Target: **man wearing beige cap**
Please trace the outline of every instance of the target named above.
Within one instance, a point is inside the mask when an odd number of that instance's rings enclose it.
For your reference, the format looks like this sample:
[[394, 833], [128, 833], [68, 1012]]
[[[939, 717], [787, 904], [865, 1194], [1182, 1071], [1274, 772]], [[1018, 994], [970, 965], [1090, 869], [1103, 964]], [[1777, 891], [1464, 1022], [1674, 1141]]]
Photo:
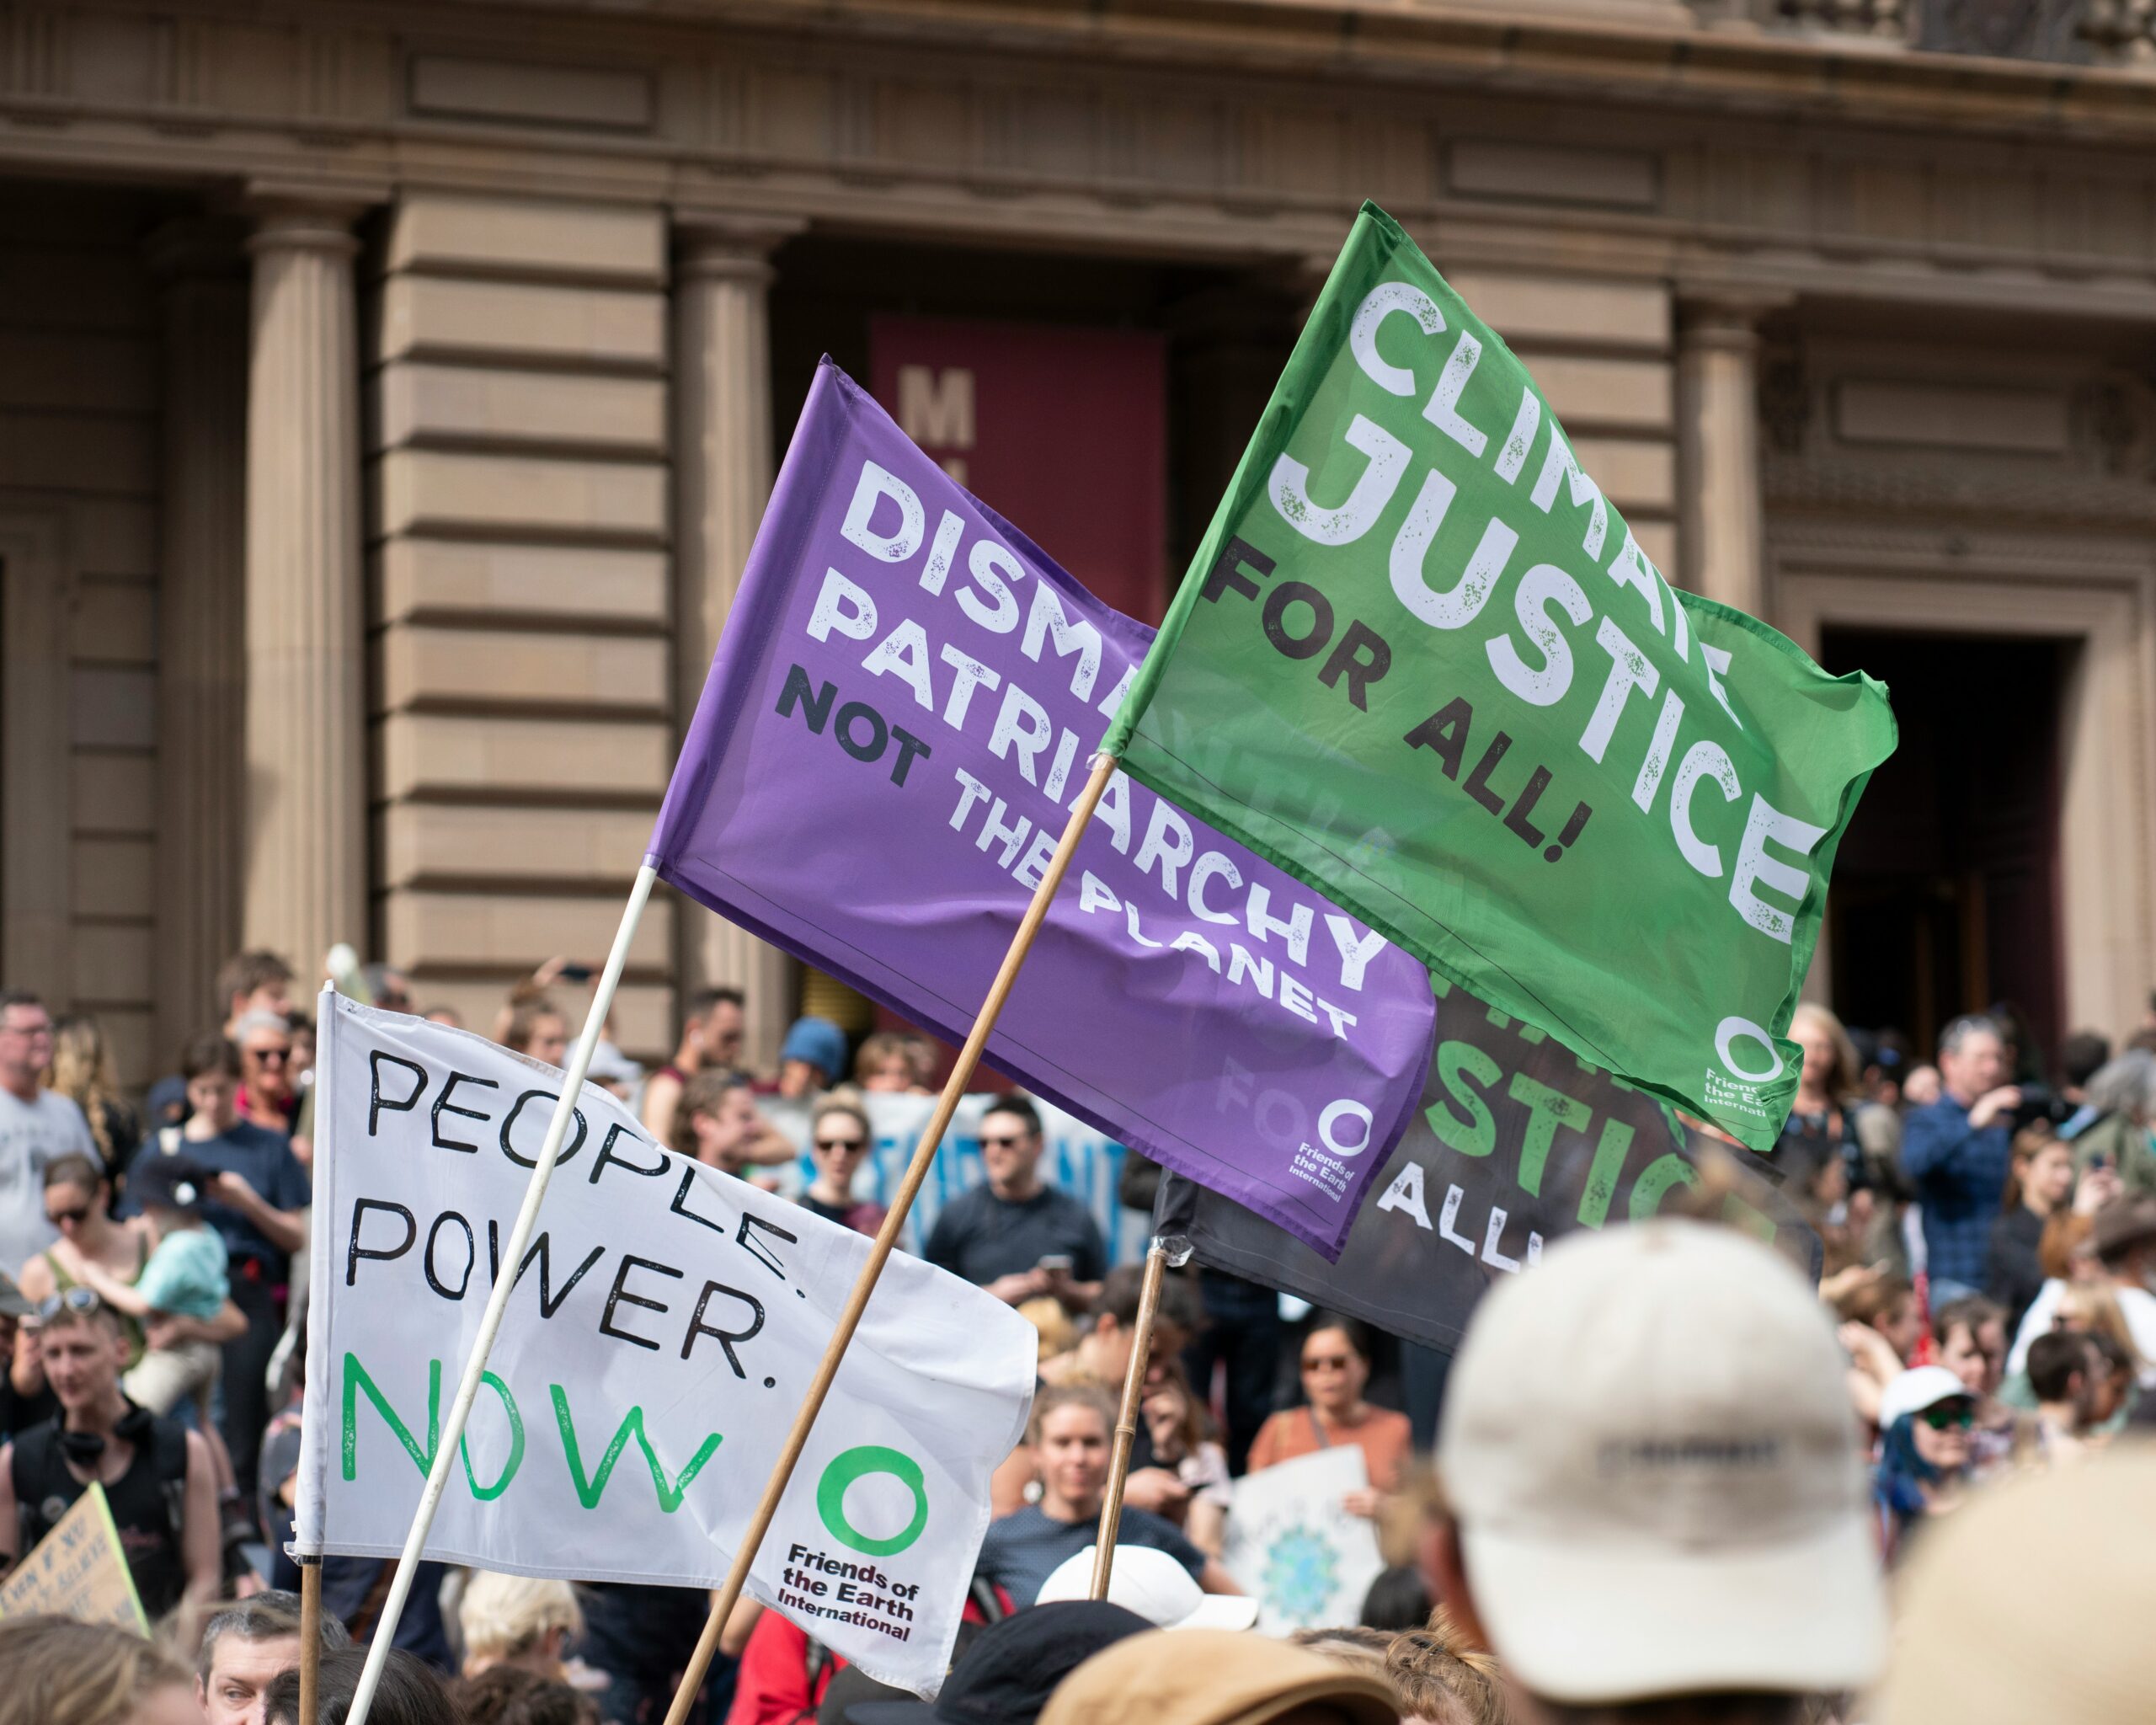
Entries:
[[1438, 1532], [1434, 1558], [1444, 1600], [1498, 1657], [1513, 1688], [1545, 1715], [1622, 1708], [1626, 1721], [1678, 1722], [1710, 1715], [1722, 1725], [1775, 1725], [1796, 1717], [1803, 1696], [1857, 1690], [1876, 1678], [1885, 1653], [1886, 1614], [1854, 1420], [1844, 1387], [1845, 1364], [1814, 1293], [1783, 1258], [1736, 1231], [1673, 1219], [1575, 1236], [1550, 1247], [1536, 1269], [1495, 1287], [1479, 1308], [1451, 1371], [1439, 1456], [1453, 1520]]

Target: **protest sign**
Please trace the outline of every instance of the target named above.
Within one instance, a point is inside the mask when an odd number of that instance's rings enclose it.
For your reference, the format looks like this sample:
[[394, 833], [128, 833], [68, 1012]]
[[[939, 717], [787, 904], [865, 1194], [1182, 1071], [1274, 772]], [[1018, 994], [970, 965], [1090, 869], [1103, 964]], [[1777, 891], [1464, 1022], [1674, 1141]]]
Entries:
[[[814, 382], [653, 836], [649, 862], [673, 885], [955, 1042], [964, 1039], [1086, 780], [1086, 742], [1119, 702], [1150, 638], [1149, 630], [1108, 609], [907, 441], [881, 409], [827, 360]], [[1406, 1120], [1428, 1049], [1432, 1016], [1422, 967], [1296, 882], [1118, 774], [1109, 782], [1070, 869], [986, 1048], [995, 1065], [1118, 1140], [1245, 1204], [1325, 1252], [1336, 1252], [1375, 1167]]]
[[[300, 1476], [299, 1551], [395, 1555], [438, 1449], [444, 1372], [467, 1353], [492, 1284], [511, 1275], [509, 1306], [426, 1551], [430, 1557], [528, 1574], [708, 1588], [723, 1577], [837, 1317], [872, 1248], [867, 1238], [659, 1148], [606, 1092], [585, 1086], [531, 1245], [513, 1268], [500, 1248], [563, 1076], [473, 1035], [324, 996], [318, 1101], [307, 1421]], [[1034, 1380], [1034, 1332], [1002, 1302], [916, 1260], [893, 1256], [837, 1373], [830, 1417], [814, 1432], [748, 1582], [750, 1591], [873, 1675], [926, 1693], [941, 1681], [988, 1514], [988, 1476], [1021, 1435]]]
[[1383, 211], [1365, 205], [1105, 746], [1138, 779], [1290, 870], [1476, 995], [1764, 1151], [1788, 1113], [1801, 1059], [1785, 1033], [1820, 926], [1832, 857], [1870, 773], [1892, 751], [1896, 729], [1881, 687], [1862, 675], [1833, 679], [1764, 622], [1668, 585], [1577, 458], [1532, 377]]
[[1758, 1156], [1690, 1133], [1657, 1100], [1582, 1062], [1552, 1039], [1439, 982], [1438, 1037], [1417, 1118], [1389, 1160], [1337, 1263], [1327, 1262], [1244, 1209], [1169, 1175], [1163, 1178], [1154, 1226], [1164, 1236], [1187, 1238], [1198, 1259], [1449, 1353], [1458, 1344], [1476, 1302], [1495, 1278], [1531, 1266], [1556, 1235], [1652, 1215], [1669, 1205], [1710, 1198], [1713, 1213], [1777, 1246], [1817, 1278], [1820, 1242]]
[[0, 1619], [50, 1614], [115, 1626], [147, 1636], [150, 1627], [125, 1559], [125, 1551], [102, 1485], [93, 1481], [0, 1586]]
[[1358, 1621], [1364, 1595], [1384, 1566], [1372, 1523], [1341, 1508], [1344, 1497], [1369, 1487], [1366, 1461], [1361, 1448], [1348, 1443], [1247, 1474], [1235, 1482], [1221, 1562], [1237, 1584], [1260, 1601], [1257, 1632], [1278, 1637], [1299, 1628]]

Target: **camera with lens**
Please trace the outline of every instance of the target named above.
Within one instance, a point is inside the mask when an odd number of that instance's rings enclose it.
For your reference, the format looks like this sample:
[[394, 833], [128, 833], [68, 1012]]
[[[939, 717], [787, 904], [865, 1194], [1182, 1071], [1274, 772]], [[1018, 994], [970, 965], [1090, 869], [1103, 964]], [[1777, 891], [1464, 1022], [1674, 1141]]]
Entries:
[[2076, 1105], [2061, 1097], [2048, 1086], [2031, 1083], [2020, 1086], [2020, 1099], [2009, 1117], [2015, 1131], [2041, 1120], [2057, 1127], [2077, 1113]]

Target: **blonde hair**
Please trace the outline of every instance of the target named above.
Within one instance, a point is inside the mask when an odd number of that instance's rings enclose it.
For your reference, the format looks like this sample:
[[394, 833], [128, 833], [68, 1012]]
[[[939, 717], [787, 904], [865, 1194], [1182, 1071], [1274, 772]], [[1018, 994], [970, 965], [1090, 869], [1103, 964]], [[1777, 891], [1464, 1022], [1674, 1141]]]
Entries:
[[141, 1703], [162, 1689], [181, 1687], [193, 1698], [193, 1679], [184, 1667], [153, 1643], [117, 1627], [40, 1615], [0, 1624], [0, 1669], [7, 1677], [0, 1690], [0, 1725], [127, 1725]]
[[2056, 1312], [2054, 1327], [2106, 1335], [2118, 1343], [2137, 1368], [2144, 1363], [2116, 1295], [2110, 1287], [2070, 1283], [2063, 1291]]
[[1406, 1712], [1436, 1725], [1508, 1725], [1507, 1703], [1497, 1662], [1492, 1655], [1469, 1642], [1442, 1605], [1433, 1610], [1425, 1630], [1404, 1632], [1395, 1638], [1386, 1656], [1385, 1676], [1401, 1696]]
[[889, 1061], [895, 1060], [903, 1064], [910, 1082], [919, 1085], [926, 1081], [925, 1049], [917, 1039], [891, 1032], [878, 1032], [866, 1039], [855, 1055], [853, 1070], [857, 1077], [864, 1076]]
[[1824, 1032], [1834, 1050], [1833, 1069], [1829, 1075], [1827, 1087], [1829, 1096], [1838, 1103], [1854, 1100], [1860, 1093], [1862, 1071], [1852, 1041], [1841, 1021], [1832, 1011], [1813, 1001], [1800, 1002], [1792, 1015], [1790, 1034], [1794, 1039], [1801, 1026], [1811, 1024]]
[[1392, 1633], [1354, 1625], [1304, 1628], [1294, 1632], [1287, 1637], [1289, 1644], [1388, 1684], [1392, 1682], [1387, 1670], [1388, 1656], [1393, 1638]]
[[1024, 1301], [1017, 1308], [1018, 1314], [1033, 1326], [1038, 1334], [1038, 1359], [1044, 1360], [1054, 1359], [1070, 1350], [1076, 1340], [1075, 1327], [1060, 1301], [1052, 1296], [1043, 1295]]
[[75, 1100], [84, 1114], [104, 1167], [112, 1168], [115, 1161], [110, 1124], [110, 1109], [122, 1100], [116, 1065], [109, 1043], [97, 1021], [86, 1014], [59, 1017], [54, 1024], [51, 1088]]
[[533, 1650], [552, 1631], [562, 1630], [573, 1640], [581, 1635], [584, 1623], [571, 1584], [566, 1581], [521, 1577], [477, 1569], [469, 1576], [458, 1605], [458, 1616], [467, 1658], [509, 1659]]

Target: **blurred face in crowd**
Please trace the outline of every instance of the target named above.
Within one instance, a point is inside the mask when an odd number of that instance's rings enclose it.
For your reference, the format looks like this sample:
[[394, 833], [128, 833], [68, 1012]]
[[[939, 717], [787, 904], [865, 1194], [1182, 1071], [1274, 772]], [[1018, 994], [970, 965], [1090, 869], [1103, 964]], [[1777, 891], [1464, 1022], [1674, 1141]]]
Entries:
[[234, 1124], [237, 1087], [234, 1078], [221, 1071], [210, 1071], [187, 1081], [186, 1093], [191, 1112], [221, 1133]]
[[1056, 1509], [1086, 1516], [1097, 1513], [1109, 1461], [1109, 1432], [1097, 1409], [1072, 1404], [1051, 1410], [1043, 1423], [1037, 1455], [1045, 1494]]
[[1182, 1382], [1162, 1366], [1149, 1375], [1157, 1377], [1157, 1381], [1150, 1383], [1141, 1402], [1141, 1413], [1152, 1437], [1156, 1461], [1171, 1461], [1182, 1459], [1184, 1449], [1184, 1430], [1191, 1413], [1191, 1397]]
[[73, 1239], [93, 1216], [102, 1216], [107, 1210], [107, 1198], [102, 1188], [93, 1190], [72, 1183], [63, 1182], [45, 1187], [43, 1196], [46, 1220], [65, 1237]]
[[[1094, 1332], [1086, 1339], [1088, 1370], [1104, 1381], [1119, 1386], [1127, 1377], [1136, 1332], [1134, 1326], [1120, 1324], [1111, 1312], [1096, 1318]], [[1148, 1354], [1144, 1386], [1150, 1391], [1160, 1385], [1166, 1375], [1166, 1362], [1178, 1357], [1191, 1339], [1184, 1327], [1163, 1315], [1156, 1315]]]
[[1312, 1406], [1326, 1414], [1343, 1414], [1352, 1411], [1360, 1400], [1369, 1376], [1369, 1365], [1357, 1351], [1347, 1332], [1337, 1329], [1322, 1329], [1312, 1332], [1304, 1341], [1300, 1359], [1301, 1378], [1305, 1394]]
[[2006, 1049], [1999, 1036], [1991, 1032], [1980, 1030], [1966, 1034], [1956, 1049], [1941, 1053], [1938, 1064], [1944, 1088], [1965, 1106], [2004, 1083], [2009, 1069]]
[[1834, 1070], [1837, 1048], [1824, 1026], [1808, 1016], [1792, 1027], [1792, 1035], [1802, 1050], [1800, 1087], [1807, 1094], [1826, 1095]]
[[700, 1044], [702, 1058], [707, 1065], [723, 1066], [738, 1065], [744, 1034], [745, 1023], [742, 1007], [730, 1001], [716, 1001], [705, 1016], [700, 1026]]
[[288, 1032], [263, 1026], [248, 1035], [242, 1046], [243, 1078], [251, 1098], [279, 1100], [291, 1094], [294, 1073], [291, 1037]]
[[872, 1065], [865, 1065], [861, 1071], [859, 1080], [861, 1088], [867, 1092], [883, 1093], [905, 1093], [910, 1090], [913, 1081], [912, 1063], [903, 1053], [893, 1052], [884, 1055]]
[[2086, 1381], [2085, 1423], [2093, 1426], [2105, 1423], [2115, 1417], [2125, 1402], [2132, 1381], [2131, 1372], [2121, 1371], [2092, 1350]]
[[1967, 1466], [1971, 1455], [1970, 1436], [1974, 1419], [1974, 1402], [1962, 1397], [1951, 1397], [1919, 1413], [1912, 1418], [1912, 1434], [1919, 1457], [1946, 1474], [1958, 1473]]
[[1923, 1331], [1923, 1318], [1913, 1294], [1904, 1295], [1875, 1320], [1875, 1327], [1886, 1339], [1897, 1358], [1906, 1362], [1915, 1349]]
[[698, 1111], [691, 1119], [697, 1159], [705, 1164], [730, 1170], [739, 1164], [744, 1151], [758, 1130], [760, 1119], [752, 1095], [745, 1085], [736, 1085], [726, 1090], [715, 1108]]
[[49, 1386], [67, 1413], [96, 1409], [109, 1402], [117, 1391], [119, 1375], [125, 1357], [126, 1343], [116, 1326], [98, 1316], [65, 1312], [42, 1325], [39, 1336], [39, 1352]]
[[271, 1637], [255, 1641], [230, 1632], [217, 1637], [207, 1679], [197, 1678], [197, 1700], [210, 1725], [263, 1725], [266, 1690], [275, 1678], [299, 1666], [301, 1642], [297, 1636]]
[[1973, 1396], [1984, 1397], [1995, 1393], [2003, 1374], [2005, 1343], [2003, 1324], [1993, 1321], [1973, 1329], [1967, 1324], [1955, 1324], [1939, 1349], [1939, 1363], [1960, 1378]]
[[[819, 1182], [829, 1190], [847, 1192], [869, 1148], [867, 1135], [860, 1122], [846, 1113], [834, 1110], [819, 1116], [814, 1124], [811, 1152]], [[745, 1090], [729, 1093], [746, 1097]]]
[[568, 1048], [567, 1021], [558, 1013], [542, 1013], [534, 1022], [530, 1043], [526, 1051], [534, 1058], [548, 1065], [558, 1067], [564, 1064]]
[[20, 1096], [27, 1096], [35, 1090], [40, 1072], [50, 1064], [52, 1054], [52, 1028], [51, 1017], [42, 1005], [12, 1005], [0, 1014], [0, 1085]]
[[805, 1060], [789, 1058], [782, 1060], [776, 1086], [777, 1093], [787, 1100], [803, 1100], [812, 1097], [826, 1087], [825, 1076], [821, 1068], [813, 1062]]
[[2047, 1214], [2064, 1205], [2071, 1197], [2074, 1183], [2073, 1154], [2068, 1144], [2054, 1140], [2045, 1145], [2029, 1162], [2024, 1185]]
[[1937, 1068], [1929, 1065], [1921, 1065], [1913, 1069], [1903, 1087], [1903, 1099], [1912, 1108], [1927, 1106], [1938, 1100], [1940, 1093], [1940, 1076]]
[[1022, 1116], [993, 1110], [984, 1118], [981, 1128], [982, 1156], [990, 1184], [999, 1196], [1022, 1198], [1030, 1195], [1036, 1185], [1035, 1171], [1043, 1147], [1040, 1135], [1031, 1130]]
[[233, 997], [227, 1025], [235, 1024], [250, 1013], [263, 1012], [281, 1018], [290, 1016], [289, 983], [280, 980], [264, 985], [245, 994], [236, 994]]

